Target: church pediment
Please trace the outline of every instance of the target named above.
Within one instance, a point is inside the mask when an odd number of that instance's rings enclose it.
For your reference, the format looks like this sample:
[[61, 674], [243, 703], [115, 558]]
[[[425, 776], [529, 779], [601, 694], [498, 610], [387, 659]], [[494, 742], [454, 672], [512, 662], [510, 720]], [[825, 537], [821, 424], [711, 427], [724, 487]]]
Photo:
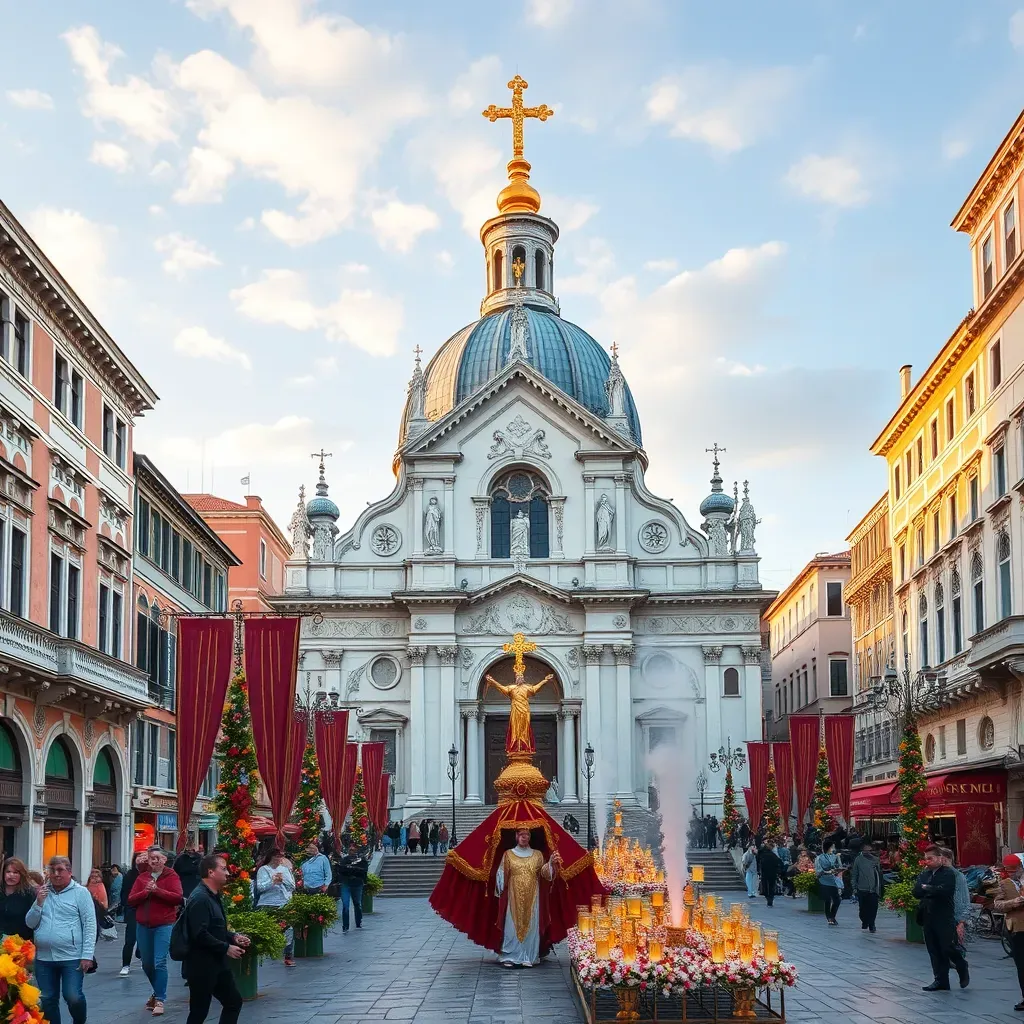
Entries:
[[574, 621], [574, 617], [568, 611], [539, 598], [545, 591], [533, 581], [521, 579], [513, 591], [495, 591], [496, 585], [487, 589], [492, 592], [486, 600], [481, 594], [476, 595], [477, 605], [460, 614], [458, 630], [463, 635], [506, 637], [520, 631], [531, 637], [550, 635], [573, 635], [582, 632], [582, 623]]
[[490, 584], [473, 593], [468, 600], [469, 605], [480, 604], [508, 591], [521, 589], [533, 592], [540, 597], [547, 598], [567, 604], [573, 601], [572, 595], [563, 589], [546, 584], [525, 574], [516, 573]]
[[391, 710], [381, 707], [358, 715], [358, 721], [363, 727], [384, 728], [401, 728], [409, 722], [407, 717]]

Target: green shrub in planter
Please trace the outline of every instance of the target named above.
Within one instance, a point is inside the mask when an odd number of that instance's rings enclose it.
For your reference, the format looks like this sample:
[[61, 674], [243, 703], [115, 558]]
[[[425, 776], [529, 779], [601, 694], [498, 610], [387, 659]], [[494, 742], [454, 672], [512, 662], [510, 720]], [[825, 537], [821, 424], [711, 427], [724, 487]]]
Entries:
[[227, 916], [228, 927], [230, 931], [246, 935], [251, 940], [247, 953], [259, 960], [268, 957], [274, 959], [282, 957], [285, 946], [285, 936], [280, 918], [261, 911], [249, 911], [229, 912]]
[[815, 871], [807, 871], [796, 874], [793, 879], [794, 887], [796, 892], [807, 897], [807, 909], [809, 913], [821, 913], [825, 910], [820, 887]]
[[281, 910], [280, 916], [283, 923], [293, 929], [295, 941], [295, 954], [297, 958], [319, 957], [323, 955], [323, 932], [335, 924], [338, 917], [337, 902], [334, 898], [320, 894], [295, 894]]
[[368, 873], [363, 889], [364, 894], [369, 893], [370, 897], [378, 895], [383, 890], [384, 884], [382, 879], [378, 874]]

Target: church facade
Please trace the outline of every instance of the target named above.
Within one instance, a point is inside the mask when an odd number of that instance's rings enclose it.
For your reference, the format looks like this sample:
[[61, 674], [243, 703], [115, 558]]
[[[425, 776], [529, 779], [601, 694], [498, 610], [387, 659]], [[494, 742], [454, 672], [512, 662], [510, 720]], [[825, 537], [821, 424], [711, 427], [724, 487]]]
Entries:
[[[278, 610], [302, 614], [300, 682], [349, 708], [353, 738], [383, 740], [393, 780], [392, 817], [450, 802], [449, 748], [459, 750], [458, 799], [467, 803], [494, 803], [493, 783], [503, 764], [509, 702], [488, 680], [511, 683], [511, 659], [503, 647], [519, 631], [538, 647], [526, 660], [528, 684], [553, 676], [530, 702], [539, 766], [568, 802], [585, 796], [580, 771], [588, 743], [595, 751], [594, 791], [646, 806], [651, 778], [647, 757], [661, 743], [677, 743], [698, 771], [720, 747], [762, 737], [760, 615], [774, 596], [760, 587], [754, 536], [757, 520], [748, 496], [723, 491], [716, 447], [711, 492], [700, 507], [703, 522], [695, 529], [676, 506], [647, 490], [640, 418], [617, 360], [582, 329], [561, 318], [553, 278], [557, 225], [539, 213], [541, 199], [529, 183], [520, 137], [508, 185], [498, 196], [498, 214], [482, 226], [487, 285], [479, 319], [449, 338], [422, 369], [417, 354], [394, 462], [396, 486], [390, 495], [370, 505], [342, 533], [321, 462], [316, 497], [299, 503], [291, 522], [293, 549]], [[712, 775], [704, 807], [720, 805], [723, 779]]]

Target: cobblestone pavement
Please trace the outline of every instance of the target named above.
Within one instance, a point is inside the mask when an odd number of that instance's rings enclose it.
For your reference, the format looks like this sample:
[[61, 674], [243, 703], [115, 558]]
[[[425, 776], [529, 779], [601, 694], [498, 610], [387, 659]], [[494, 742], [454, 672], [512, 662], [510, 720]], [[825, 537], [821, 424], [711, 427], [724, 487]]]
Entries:
[[[550, 959], [534, 970], [506, 971], [496, 966], [492, 955], [475, 947], [434, 915], [424, 899], [377, 900], [377, 914], [365, 917], [362, 931], [332, 932], [325, 939], [326, 956], [321, 960], [300, 962], [294, 970], [266, 961], [260, 971], [260, 999], [244, 1006], [240, 1024], [357, 1024], [364, 1021], [411, 1021], [417, 1024], [562, 1024], [580, 1020], [571, 996], [566, 950], [561, 946]], [[840, 927], [828, 928], [821, 916], [806, 914], [803, 901], [778, 900], [768, 909], [761, 900], [749, 901], [753, 918], [780, 929], [784, 952], [800, 968], [800, 983], [785, 999], [790, 1024], [868, 1024], [996, 1024], [1024, 1019], [1011, 1008], [1020, 997], [1012, 962], [1004, 958], [999, 942], [976, 940], [969, 945], [972, 981], [967, 991], [956, 988], [946, 993], [923, 993], [920, 986], [931, 980], [926, 951], [903, 941], [903, 920], [881, 911], [877, 935], [861, 931], [854, 904], [844, 903], [839, 913]], [[117, 977], [120, 947], [102, 942], [99, 949], [100, 969], [86, 981], [90, 1022], [104, 1024], [150, 1020], [142, 1006], [149, 993], [138, 962], [127, 979]], [[188, 996], [174, 964], [165, 1019], [171, 1024], [185, 1020]], [[208, 1020], [217, 1021], [216, 1006]]]

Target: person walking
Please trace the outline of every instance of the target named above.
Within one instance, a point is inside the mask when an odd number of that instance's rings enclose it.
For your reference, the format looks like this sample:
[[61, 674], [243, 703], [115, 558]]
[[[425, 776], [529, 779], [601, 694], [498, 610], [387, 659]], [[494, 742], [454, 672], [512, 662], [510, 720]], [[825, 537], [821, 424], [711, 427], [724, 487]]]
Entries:
[[110, 895], [109, 906], [110, 911], [117, 921], [123, 919], [122, 894], [124, 880], [124, 876], [121, 871], [119, 865], [113, 863], [110, 870], [110, 886], [109, 891]]
[[862, 930], [868, 930], [872, 933], [876, 933], [876, 920], [879, 900], [882, 892], [882, 877], [880, 864], [873, 845], [869, 842], [864, 844], [860, 852], [853, 862], [850, 872], [851, 886], [857, 897], [859, 915]]
[[418, 823], [414, 820], [409, 823], [408, 830], [408, 841], [407, 848], [409, 853], [415, 853], [418, 845], [420, 833]]
[[913, 889], [913, 895], [919, 900], [918, 921], [922, 926], [933, 972], [933, 982], [922, 987], [924, 991], [938, 991], [949, 990], [949, 969], [951, 965], [957, 970], [961, 989], [969, 985], [969, 970], [967, 962], [957, 948], [953, 902], [956, 886], [955, 871], [943, 863], [943, 848], [931, 844], [924, 852], [925, 867], [918, 877]]
[[164, 1014], [168, 980], [167, 959], [171, 932], [177, 916], [178, 907], [183, 903], [181, 882], [177, 873], [167, 866], [167, 853], [160, 846], [154, 845], [148, 849], [148, 869], [137, 878], [128, 897], [129, 904], [135, 907], [138, 945], [142, 958], [143, 970], [153, 990], [145, 1005], [154, 1016]]
[[201, 857], [195, 846], [194, 842], [190, 840], [187, 845], [185, 850], [174, 859], [173, 869], [179, 876], [183, 898], [187, 899], [198, 885], [199, 879], [199, 865]]
[[362, 894], [368, 871], [368, 865], [365, 857], [361, 856], [355, 843], [350, 843], [347, 855], [342, 859], [340, 867], [343, 934], [349, 930], [349, 901], [354, 903], [355, 928], [361, 929], [362, 919]]
[[0, 901], [0, 934], [18, 936], [29, 941], [33, 941], [33, 931], [26, 923], [26, 916], [36, 896], [36, 887], [29, 878], [27, 868], [21, 860], [15, 857], [9, 857], [3, 861], [3, 880], [2, 901]]
[[430, 827], [431, 823], [429, 819], [423, 819], [420, 823], [419, 833], [420, 837], [420, 847], [421, 853], [425, 855], [429, 853], [429, 843]]
[[[274, 916], [274, 912], [284, 906], [290, 899], [295, 889], [294, 876], [286, 863], [283, 852], [277, 847], [270, 851], [267, 863], [260, 867], [257, 873], [256, 890], [259, 897], [259, 909], [267, 912]], [[295, 966], [294, 953], [294, 930], [289, 927], [285, 931], [284, 965], [290, 967]]]
[[790, 875], [793, 865], [789, 845], [789, 838], [787, 835], [783, 840], [776, 848], [775, 852], [780, 862], [780, 877], [782, 882], [784, 895], [790, 895], [793, 888], [793, 883]]
[[183, 961], [189, 981], [189, 1013], [185, 1024], [204, 1024], [213, 998], [221, 1002], [220, 1024], [236, 1024], [243, 1003], [227, 961], [240, 959], [250, 944], [249, 937], [228, 930], [220, 893], [229, 878], [225, 857], [217, 855], [202, 857], [198, 869], [199, 883], [185, 906], [185, 928], [188, 944], [188, 951]]
[[433, 856], [437, 857], [440, 838], [440, 832], [438, 823], [435, 821], [430, 824], [429, 839], [430, 845]]
[[439, 829], [439, 842], [441, 852], [446, 854], [448, 850], [450, 835], [445, 823], [442, 823]]
[[62, 994], [73, 1024], [87, 1024], [87, 1004], [83, 986], [84, 974], [95, 969], [94, 951], [96, 938], [96, 920], [93, 899], [87, 889], [72, 878], [70, 859], [60, 856], [50, 858], [48, 869], [48, 882], [39, 888], [34, 901], [26, 914], [25, 925], [33, 930], [36, 949], [35, 973], [40, 991], [42, 1013], [49, 1024], [61, 1024], [60, 1000]]
[[954, 918], [956, 937], [956, 947], [966, 962], [966, 926], [971, 917], [971, 897], [967, 880], [962, 871], [956, 868], [954, 862], [954, 853], [947, 847], [943, 847], [943, 864], [953, 870], [956, 883], [953, 900]]
[[103, 881], [102, 874], [99, 868], [93, 868], [90, 872], [86, 887], [101, 910], [107, 910], [108, 904], [108, 896], [106, 888]]
[[741, 862], [741, 866], [744, 873], [747, 888], [748, 898], [756, 898], [757, 894], [757, 857], [754, 844], [751, 842], [747, 847], [743, 855]]
[[824, 905], [824, 911], [827, 923], [831, 926], [837, 926], [836, 917], [842, 896], [842, 874], [844, 870], [838, 857], [835, 853], [835, 842], [830, 838], [826, 838], [822, 847], [822, 853], [815, 859], [814, 868]]
[[1004, 923], [1009, 936], [1010, 948], [1017, 974], [1018, 983], [1021, 993], [1021, 1001], [1014, 1005], [1014, 1010], [1024, 1013], [1024, 854], [1008, 854], [1003, 860], [1004, 875], [1000, 882], [999, 897], [993, 903], [993, 911], [1004, 914]]
[[148, 852], [144, 850], [135, 852], [133, 865], [125, 875], [121, 890], [123, 898], [124, 921], [126, 926], [124, 942], [122, 952], [122, 966], [119, 973], [122, 978], [129, 975], [133, 955], [136, 951], [137, 941], [137, 928], [135, 908], [130, 905], [127, 898], [140, 874], [145, 873], [148, 869]]
[[316, 842], [311, 842], [306, 848], [306, 858], [300, 866], [302, 877], [302, 893], [307, 894], [326, 894], [332, 879], [332, 874], [330, 860], [320, 850]]
[[782, 865], [779, 857], [776, 852], [776, 846], [774, 841], [769, 839], [767, 843], [763, 846], [758, 856], [758, 864], [760, 872], [762, 892], [766, 899], [767, 906], [772, 907], [775, 896], [778, 879], [782, 869]]

